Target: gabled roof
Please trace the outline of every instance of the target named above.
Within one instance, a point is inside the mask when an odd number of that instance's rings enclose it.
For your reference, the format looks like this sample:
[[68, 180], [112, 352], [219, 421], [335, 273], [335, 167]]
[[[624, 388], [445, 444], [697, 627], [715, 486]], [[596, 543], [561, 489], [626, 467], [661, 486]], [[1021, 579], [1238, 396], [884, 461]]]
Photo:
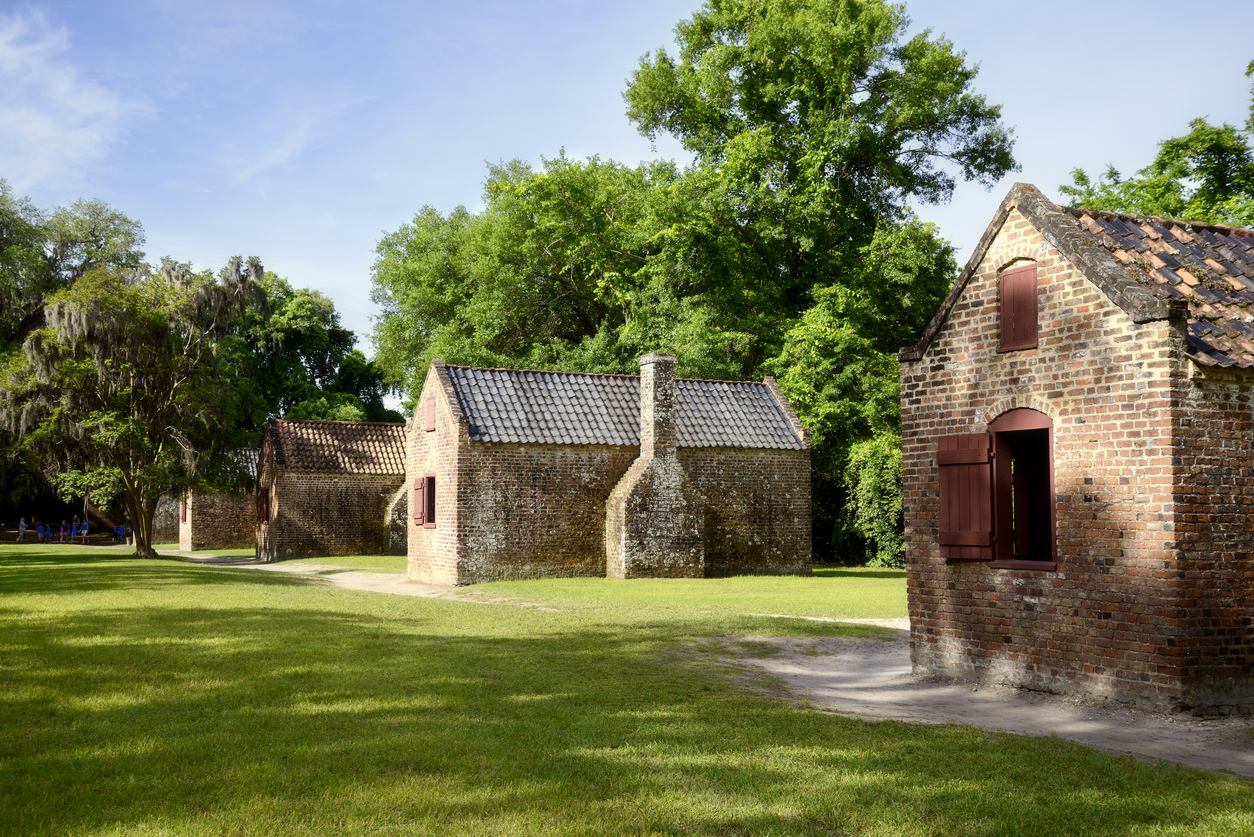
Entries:
[[358, 422], [301, 420], [271, 420], [267, 427], [267, 439], [273, 448], [276, 464], [290, 471], [371, 474], [405, 474], [405, 425], [400, 423]]
[[[1032, 184], [1016, 184], [1003, 201], [964, 269], [918, 343], [899, 352], [899, 361], [919, 360], [944, 325], [952, 309], [979, 267], [1010, 212], [1017, 208], [1033, 225], [1047, 242], [1100, 289], [1110, 301], [1125, 311], [1137, 323], [1188, 317], [1191, 326], [1204, 317], [1202, 312], [1194, 310], [1191, 302], [1194, 297], [1172, 293], [1155, 277], [1117, 256], [1120, 251], [1135, 246], [1128, 242], [1123, 247], [1109, 238], [1096, 235], [1082, 219], [1090, 211], [1065, 209], [1049, 201]], [[1199, 364], [1214, 365], [1219, 362], [1207, 346], [1199, 343], [1190, 354]], [[1188, 224], [1145, 218], [1142, 222]], [[1135, 216], [1117, 216], [1131, 219]]]
[[[639, 446], [640, 384], [638, 376], [588, 374], [445, 366], [459, 410], [466, 417], [471, 441], [570, 444], [597, 444]], [[687, 380], [676, 380], [677, 444], [681, 447], [716, 447], [806, 449], [799, 422], [770, 379], [763, 383]]]

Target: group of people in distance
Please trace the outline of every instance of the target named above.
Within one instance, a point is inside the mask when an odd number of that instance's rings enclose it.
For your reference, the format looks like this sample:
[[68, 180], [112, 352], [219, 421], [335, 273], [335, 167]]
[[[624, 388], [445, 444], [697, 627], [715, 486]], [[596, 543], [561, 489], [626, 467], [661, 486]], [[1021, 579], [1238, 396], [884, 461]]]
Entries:
[[[89, 531], [88, 521], [84, 520], [80, 523], [79, 518], [75, 514], [72, 524], [63, 519], [59, 527], [60, 543], [66, 543], [68, 536], [70, 544], [76, 541], [82, 544], [86, 544]], [[54, 535], [58, 532], [58, 527], [52, 524], [47, 525], [40, 523], [34, 528], [37, 534], [37, 543], [52, 543]], [[17, 542], [23, 542], [28, 527], [24, 517], [19, 520]]]

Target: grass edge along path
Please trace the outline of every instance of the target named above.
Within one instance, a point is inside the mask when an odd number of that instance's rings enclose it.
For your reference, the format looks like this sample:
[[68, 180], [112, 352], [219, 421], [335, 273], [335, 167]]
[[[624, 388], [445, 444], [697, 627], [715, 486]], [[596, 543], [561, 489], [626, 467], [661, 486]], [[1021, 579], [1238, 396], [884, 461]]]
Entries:
[[635, 603], [616, 612], [608, 600], [581, 611], [467, 607], [464, 603], [336, 590], [275, 574], [164, 561], [96, 560], [82, 552], [0, 548], [0, 832], [7, 835], [306, 834], [778, 834], [782, 835], [1237, 834], [1254, 832], [1254, 796], [1249, 782], [1167, 765], [1149, 765], [1053, 739], [1030, 739], [965, 727], [863, 722], [765, 698], [742, 687], [715, 655], [693, 650], [693, 638], [755, 634], [872, 635], [875, 629], [800, 620], [759, 619]]

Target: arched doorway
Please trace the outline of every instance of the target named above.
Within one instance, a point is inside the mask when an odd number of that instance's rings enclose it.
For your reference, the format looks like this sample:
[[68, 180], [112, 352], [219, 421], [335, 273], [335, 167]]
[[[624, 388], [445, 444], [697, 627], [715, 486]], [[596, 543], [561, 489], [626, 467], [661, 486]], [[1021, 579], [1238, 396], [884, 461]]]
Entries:
[[1029, 408], [1020, 408], [1005, 413], [989, 425], [993, 446], [994, 560], [998, 563], [1014, 561], [1056, 562], [1056, 518], [1054, 485], [1053, 422], [1048, 415]]

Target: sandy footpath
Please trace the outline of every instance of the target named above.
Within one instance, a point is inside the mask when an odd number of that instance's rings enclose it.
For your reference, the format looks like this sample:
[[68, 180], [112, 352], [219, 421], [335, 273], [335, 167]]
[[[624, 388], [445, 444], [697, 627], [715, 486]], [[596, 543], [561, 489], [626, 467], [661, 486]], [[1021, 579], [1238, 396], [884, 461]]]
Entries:
[[[779, 678], [790, 695], [825, 709], [866, 719], [886, 719], [937, 724], [959, 723], [1033, 736], [1053, 735], [1116, 753], [1149, 760], [1162, 760], [1254, 778], [1254, 718], [1197, 719], [1191, 716], [1148, 713], [1112, 703], [1096, 703], [1012, 688], [979, 686], [957, 681], [915, 678], [910, 671], [907, 618], [847, 620], [895, 629], [892, 634], [869, 638], [753, 638], [775, 644], [780, 653], [763, 658], [737, 659], [736, 664], [756, 666]], [[551, 608], [510, 598], [473, 597], [461, 588], [410, 582], [404, 574], [343, 571], [333, 565], [262, 564], [252, 559], [208, 559], [192, 555], [186, 560], [304, 576], [312, 582], [365, 591], [446, 599], [477, 604]]]
[[782, 653], [751, 662], [779, 678], [791, 695], [832, 711], [869, 719], [889, 719], [928, 723], [960, 723], [1033, 736], [1053, 735], [1105, 750], [1149, 760], [1164, 760], [1209, 770], [1220, 770], [1254, 778], [1254, 718], [1199, 719], [1188, 715], [1164, 715], [1135, 710], [1116, 703], [1097, 703], [1007, 687], [976, 686], [962, 681], [915, 678], [911, 673], [907, 631], [899, 631], [885, 637], [857, 638], [756, 639], [773, 642]]

